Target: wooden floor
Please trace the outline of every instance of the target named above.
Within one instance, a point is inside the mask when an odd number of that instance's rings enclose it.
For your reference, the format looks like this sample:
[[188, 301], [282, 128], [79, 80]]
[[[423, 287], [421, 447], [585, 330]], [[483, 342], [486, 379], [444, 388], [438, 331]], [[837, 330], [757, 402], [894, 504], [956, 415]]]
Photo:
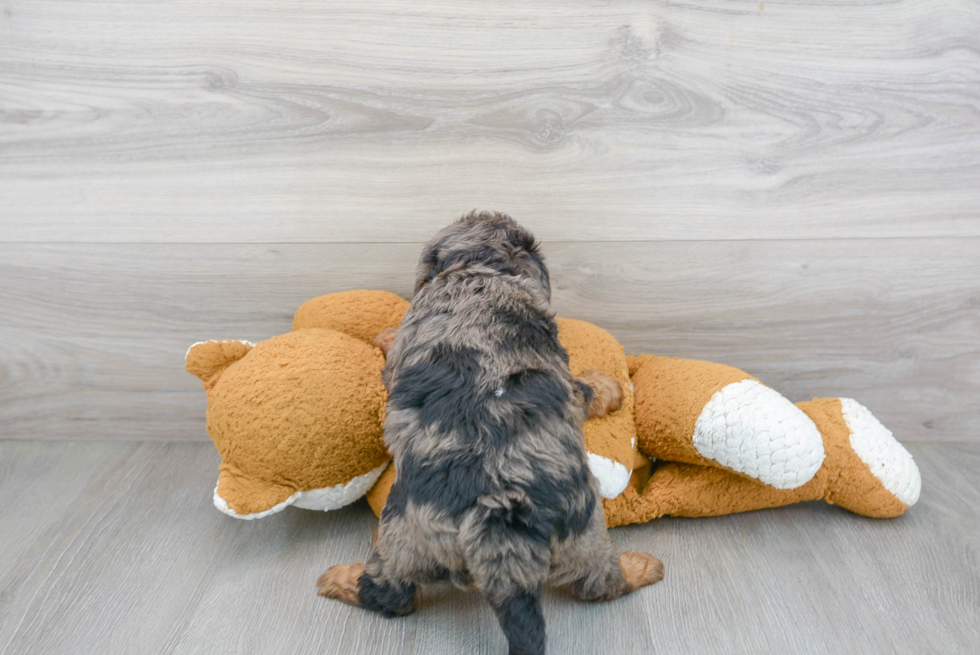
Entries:
[[[314, 596], [314, 579], [329, 564], [362, 560], [376, 523], [364, 501], [338, 512], [321, 513], [292, 509], [251, 523], [225, 517], [210, 505], [218, 459], [212, 445], [201, 443], [0, 441], [0, 653], [14, 655], [65, 653], [337, 653], [416, 653], [420, 655], [505, 652], [503, 637], [488, 606], [478, 596], [450, 588], [428, 590], [416, 614], [392, 621]], [[620, 547], [653, 552], [665, 561], [667, 573], [662, 583], [611, 603], [583, 604], [555, 591], [545, 599], [550, 652], [631, 655], [660, 653], [980, 653], [980, 495], [975, 476], [980, 467], [980, 444], [909, 444], [923, 475], [923, 498], [904, 518], [872, 521], [820, 503], [718, 518], [662, 520], [612, 531]]]

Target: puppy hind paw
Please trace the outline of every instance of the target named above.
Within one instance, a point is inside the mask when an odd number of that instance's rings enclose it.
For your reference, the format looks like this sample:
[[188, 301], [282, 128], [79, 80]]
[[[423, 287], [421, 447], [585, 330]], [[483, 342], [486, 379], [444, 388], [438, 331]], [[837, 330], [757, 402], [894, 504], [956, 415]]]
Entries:
[[358, 584], [364, 569], [364, 565], [359, 563], [347, 565], [337, 565], [330, 568], [318, 578], [317, 585], [318, 595], [339, 600], [350, 605], [359, 606], [358, 591]]
[[651, 555], [634, 551], [628, 551], [620, 554], [620, 567], [631, 591], [660, 581], [664, 575], [664, 566], [662, 561]]

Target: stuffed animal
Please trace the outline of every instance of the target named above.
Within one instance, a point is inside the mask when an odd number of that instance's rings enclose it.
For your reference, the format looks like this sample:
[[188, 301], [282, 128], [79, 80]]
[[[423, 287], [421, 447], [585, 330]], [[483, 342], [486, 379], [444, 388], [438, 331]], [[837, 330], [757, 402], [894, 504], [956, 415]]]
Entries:
[[222, 459], [214, 496], [215, 507], [233, 517], [248, 519], [261, 518], [292, 505], [309, 509], [334, 510], [361, 498], [376, 481], [390, 460], [381, 437], [387, 395], [380, 377], [385, 358], [370, 342], [382, 329], [398, 326], [408, 303], [390, 293], [366, 291], [325, 296], [304, 304], [296, 314], [293, 331], [255, 345], [236, 341], [208, 341], [195, 344], [187, 351], [186, 369], [201, 379], [208, 398], [207, 429]]
[[[850, 399], [819, 399], [795, 405], [742, 371], [718, 364], [644, 355], [627, 358], [611, 334], [586, 322], [559, 318], [559, 338], [568, 353], [573, 375], [593, 368], [615, 377], [625, 389], [622, 408], [583, 425], [590, 469], [599, 481], [609, 526], [647, 521], [664, 515], [689, 516], [717, 515], [822, 499], [870, 517], [897, 517], [918, 500], [920, 476], [910, 455], [866, 408]], [[201, 379], [208, 396], [208, 430], [223, 460], [213, 498], [219, 510], [238, 518], [258, 518], [291, 506], [324, 510], [340, 508], [366, 494], [374, 512], [379, 514], [396, 475], [381, 440], [386, 393], [379, 375], [385, 358], [371, 342], [383, 329], [398, 326], [409, 303], [395, 295], [375, 290], [328, 294], [305, 303], [296, 313], [292, 331], [256, 345], [231, 340], [195, 343], [187, 352], [187, 369]]]

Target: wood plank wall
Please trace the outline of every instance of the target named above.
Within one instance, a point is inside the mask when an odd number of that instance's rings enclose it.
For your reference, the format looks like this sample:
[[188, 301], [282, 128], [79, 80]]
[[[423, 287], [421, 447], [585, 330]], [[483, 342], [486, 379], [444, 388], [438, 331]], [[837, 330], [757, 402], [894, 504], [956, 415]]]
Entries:
[[419, 246], [436, 230], [472, 207], [506, 210], [536, 232], [551, 263], [558, 313], [597, 322], [619, 338], [627, 350], [708, 359], [745, 368], [795, 401], [822, 394], [854, 397], [870, 407], [902, 440], [977, 441], [980, 430], [980, 2], [884, 0], [521, 2], [228, 0], [151, 2], [7, 0], [0, 11], [0, 438], [205, 440], [203, 392], [182, 367], [186, 346], [207, 337], [260, 340], [288, 330], [294, 308], [310, 297], [336, 290], [380, 287], [408, 296]]

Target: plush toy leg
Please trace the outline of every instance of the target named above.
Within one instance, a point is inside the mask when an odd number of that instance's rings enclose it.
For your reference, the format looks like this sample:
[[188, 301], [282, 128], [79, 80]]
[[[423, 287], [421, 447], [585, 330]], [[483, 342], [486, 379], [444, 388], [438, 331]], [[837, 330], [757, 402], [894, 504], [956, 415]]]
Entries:
[[604, 501], [607, 521], [610, 526], [644, 522], [666, 515], [687, 517], [712, 516], [783, 506], [805, 501], [822, 499], [864, 516], [882, 518], [897, 517], [917, 501], [921, 485], [918, 469], [908, 453], [867, 409], [850, 399], [828, 398], [799, 403], [798, 407], [812, 419], [822, 434], [827, 455], [823, 465], [808, 483], [795, 489], [781, 490], [717, 468], [662, 461], [644, 486], [642, 477], [635, 476], [626, 491], [616, 499]]
[[779, 490], [718, 468], [671, 462], [660, 462], [647, 484], [643, 489], [631, 484], [619, 498], [603, 501], [609, 527], [649, 521], [666, 515], [684, 517], [716, 516], [786, 505], [820, 498], [820, 491], [811, 484], [792, 490]]
[[719, 467], [781, 489], [797, 489], [811, 480], [824, 460], [823, 440], [813, 421], [784, 397], [738, 369], [708, 362], [642, 355], [629, 358], [631, 376], [636, 398], [636, 422], [639, 451], [651, 457], [702, 466]]
[[814, 399], [797, 405], [810, 416], [823, 434], [827, 459], [814, 481], [822, 487], [821, 498], [864, 516], [883, 518], [899, 516], [918, 500], [921, 487], [920, 473], [911, 456], [870, 411], [852, 399], [842, 398]]

